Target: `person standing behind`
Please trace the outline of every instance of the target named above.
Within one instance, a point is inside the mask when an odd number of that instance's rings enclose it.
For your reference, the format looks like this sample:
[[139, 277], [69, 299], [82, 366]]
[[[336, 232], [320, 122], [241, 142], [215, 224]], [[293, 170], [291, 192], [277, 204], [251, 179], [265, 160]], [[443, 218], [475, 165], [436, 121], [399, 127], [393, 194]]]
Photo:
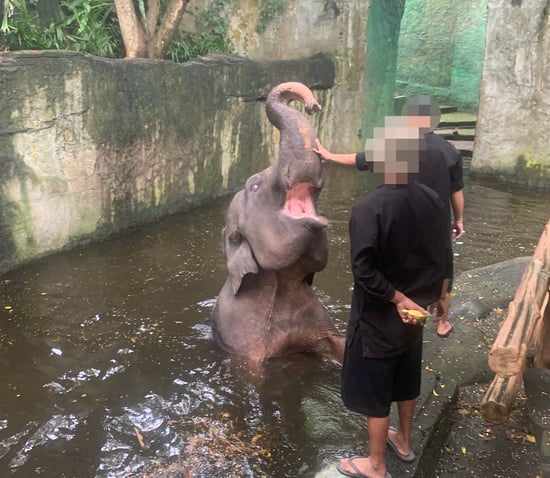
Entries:
[[[446, 205], [447, 220], [451, 230], [449, 240], [455, 241], [463, 235], [464, 194], [463, 167], [462, 158], [458, 150], [441, 136], [433, 132], [440, 122], [441, 116], [440, 109], [436, 101], [427, 95], [419, 95], [409, 99], [403, 109], [403, 115], [407, 117], [408, 126], [419, 128], [421, 138], [425, 141], [424, 151], [420, 153], [419, 181], [437, 192]], [[443, 338], [448, 337], [454, 328], [448, 320], [448, 314], [444, 314], [438, 324], [437, 335]], [[444, 296], [447, 312], [450, 307], [450, 301], [453, 282], [453, 267], [449, 278], [448, 289]], [[453, 264], [453, 257], [452, 248], [449, 249], [451, 264]], [[453, 211], [453, 220], [451, 223], [451, 206]]]
[[[427, 185], [437, 192], [446, 205], [447, 215], [453, 242], [459, 239], [464, 233], [463, 224], [464, 202], [463, 190], [464, 186], [462, 158], [457, 149], [442, 137], [434, 133], [435, 127], [439, 124], [441, 116], [440, 109], [435, 100], [426, 95], [410, 97], [403, 109], [404, 117], [386, 117], [386, 129], [396, 128], [401, 125], [401, 119], [406, 118], [407, 125], [418, 129], [422, 145], [419, 158], [419, 172], [418, 181]], [[322, 159], [346, 165], [355, 165], [358, 170], [373, 171], [371, 161], [367, 161], [364, 152], [339, 154], [330, 152], [317, 140], [315, 150]], [[436, 332], [438, 336], [444, 338], [449, 336], [453, 329], [452, 325], [448, 320], [448, 311], [450, 307], [451, 290], [453, 282], [453, 268], [451, 268], [447, 291], [444, 293], [445, 309], [436, 311], [440, 319]], [[453, 254], [452, 248], [448, 248], [452, 265]], [[454, 220], [451, 224], [450, 210], [452, 206]]]
[[[423, 323], [405, 311], [413, 310], [425, 313], [430, 303], [443, 310], [446, 304], [440, 299], [442, 290], [446, 290], [449, 262], [445, 206], [435, 191], [413, 179], [418, 168], [418, 145], [411, 146], [410, 139], [386, 139], [367, 142], [367, 154], [375, 173], [384, 173], [384, 184], [358, 201], [352, 210], [349, 226], [352, 271], [354, 280], [351, 310], [346, 333], [346, 345], [342, 373], [342, 400], [347, 408], [366, 416], [370, 443], [370, 456], [343, 458], [336, 467], [341, 474], [354, 477], [392, 478], [386, 467], [385, 451], [387, 443], [400, 459], [406, 462], [415, 461], [415, 455], [410, 446], [410, 440], [416, 399], [420, 393], [423, 332]], [[397, 429], [389, 428], [391, 402], [397, 402], [399, 422]], [[373, 145], [377, 148], [381, 143], [385, 148], [383, 162], [376, 159], [380, 152], [368, 150]]]

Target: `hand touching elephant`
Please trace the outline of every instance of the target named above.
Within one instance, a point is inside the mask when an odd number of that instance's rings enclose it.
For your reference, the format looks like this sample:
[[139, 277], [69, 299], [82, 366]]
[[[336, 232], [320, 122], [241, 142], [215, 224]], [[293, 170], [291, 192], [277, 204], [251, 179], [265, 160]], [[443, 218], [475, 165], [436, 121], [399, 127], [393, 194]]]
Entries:
[[343, 355], [343, 340], [311, 288], [313, 274], [325, 268], [328, 259], [327, 220], [317, 214], [317, 200], [323, 185], [323, 173], [320, 159], [313, 151], [316, 135], [306, 117], [288, 104], [294, 100], [301, 101], [309, 114], [319, 111], [320, 107], [310, 90], [301, 83], [290, 82], [278, 85], [267, 95], [266, 112], [271, 123], [280, 130], [279, 158], [275, 164], [249, 178], [244, 188], [235, 195], [229, 206], [222, 235], [223, 250], [229, 274], [217, 300], [213, 315], [214, 330], [221, 347], [228, 352], [244, 356], [257, 363], [267, 358], [302, 352], [309, 352], [340, 361]]

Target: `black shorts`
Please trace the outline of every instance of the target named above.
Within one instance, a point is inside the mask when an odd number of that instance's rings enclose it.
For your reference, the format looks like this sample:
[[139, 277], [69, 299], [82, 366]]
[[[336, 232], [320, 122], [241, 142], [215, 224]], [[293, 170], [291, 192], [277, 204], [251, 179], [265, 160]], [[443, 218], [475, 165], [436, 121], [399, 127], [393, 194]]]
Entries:
[[342, 371], [341, 396], [345, 406], [351, 410], [369, 417], [383, 418], [389, 415], [392, 402], [396, 402], [416, 399], [420, 395], [422, 356], [422, 338], [408, 349], [399, 355], [385, 358], [371, 358], [363, 356], [360, 335], [356, 333], [350, 344], [346, 344], [346, 349]]

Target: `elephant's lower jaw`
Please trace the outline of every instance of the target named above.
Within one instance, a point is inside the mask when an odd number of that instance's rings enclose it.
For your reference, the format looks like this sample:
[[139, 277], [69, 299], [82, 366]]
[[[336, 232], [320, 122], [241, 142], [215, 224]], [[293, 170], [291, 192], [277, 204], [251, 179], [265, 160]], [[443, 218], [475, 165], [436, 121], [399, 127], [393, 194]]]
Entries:
[[306, 216], [308, 217], [303, 217], [295, 219], [296, 225], [305, 227], [308, 231], [317, 232], [327, 227], [328, 223], [325, 217], [319, 216]]

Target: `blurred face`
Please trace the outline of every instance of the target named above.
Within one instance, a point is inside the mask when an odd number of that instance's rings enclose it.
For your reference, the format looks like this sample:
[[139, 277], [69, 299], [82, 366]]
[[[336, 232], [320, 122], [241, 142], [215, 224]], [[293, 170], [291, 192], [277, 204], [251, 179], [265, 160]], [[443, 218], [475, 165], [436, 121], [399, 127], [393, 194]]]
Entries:
[[418, 172], [419, 153], [421, 146], [419, 135], [419, 129], [408, 126], [406, 117], [386, 117], [385, 128], [374, 128], [374, 137], [367, 140], [365, 150], [367, 160], [372, 161], [373, 165], [373, 172], [383, 174], [385, 184], [404, 184], [408, 183], [409, 174]]
[[402, 111], [402, 115], [408, 118], [407, 120], [410, 127], [416, 127], [426, 132], [435, 129], [439, 124], [441, 117], [441, 110], [436, 100], [428, 95], [420, 95], [409, 98]]
[[423, 129], [423, 130], [428, 129], [432, 129], [431, 123], [433, 119], [429, 116], [407, 116], [406, 119], [408, 126], [412, 128]]

